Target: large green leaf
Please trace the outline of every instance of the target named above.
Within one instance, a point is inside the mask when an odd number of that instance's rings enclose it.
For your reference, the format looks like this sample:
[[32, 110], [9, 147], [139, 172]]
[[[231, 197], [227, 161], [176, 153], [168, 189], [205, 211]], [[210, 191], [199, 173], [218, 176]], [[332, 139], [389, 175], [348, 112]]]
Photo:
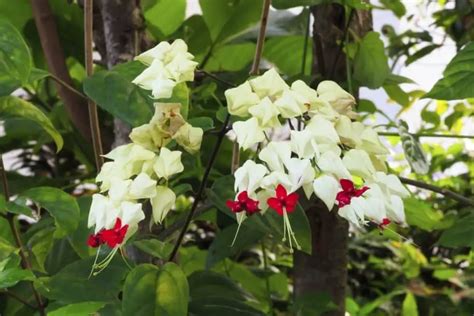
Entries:
[[361, 85], [373, 89], [381, 87], [391, 72], [388, 65], [388, 59], [385, 53], [383, 41], [380, 38], [380, 34], [376, 32], [369, 32], [364, 37], [359, 44], [357, 52], [354, 58], [354, 71], [353, 78]]
[[31, 103], [24, 100], [20, 98], [12, 96], [5, 96], [0, 98], [0, 118], [4, 120], [11, 117], [18, 117], [30, 120], [38, 124], [51, 136], [55, 143], [58, 151], [62, 148], [63, 144], [63, 140], [61, 135], [55, 128], [52, 123], [46, 115], [40, 110]]
[[154, 1], [142, 1], [141, 5], [143, 6], [144, 16], [148, 28], [155, 37], [155, 38], [160, 39], [164, 36], [168, 36], [178, 29], [178, 28], [184, 20], [186, 8], [186, 0], [160, 0]]
[[123, 291], [123, 296], [122, 311], [124, 316], [138, 316], [142, 315], [169, 316], [183, 316], [187, 315], [189, 295], [189, 290], [186, 277], [180, 267], [173, 263], [167, 263], [161, 269], [153, 265], [147, 264], [143, 264], [136, 267], [130, 272], [126, 279]]
[[83, 196], [76, 199], [80, 210], [80, 219], [77, 228], [68, 236], [68, 240], [75, 252], [82, 258], [86, 258], [95, 253], [95, 249], [88, 247], [86, 241], [88, 236], [91, 232], [87, 225], [88, 221], [88, 216], [92, 198], [89, 196]]
[[422, 229], [427, 231], [431, 231], [437, 228], [437, 226], [443, 218], [443, 214], [439, 211], [434, 210], [431, 204], [425, 202], [417, 198], [411, 198], [411, 197], [404, 200], [406, 218], [408, 225], [416, 226]]
[[219, 47], [214, 52], [206, 65], [205, 69], [212, 72], [225, 71], [237, 71], [241, 70], [249, 64], [253, 59], [255, 51], [255, 43], [240, 43], [238, 44], [231, 44]]
[[407, 293], [403, 302], [402, 309], [402, 316], [418, 316], [418, 309], [416, 299], [414, 295], [410, 292], [407, 292]]
[[10, 242], [2, 237], [0, 237], [0, 262], [7, 258], [9, 255], [17, 250]]
[[[291, 36], [273, 37], [266, 41], [263, 54], [264, 58], [276, 65], [279, 70], [285, 74], [290, 76], [300, 74], [302, 69], [302, 61], [304, 53], [304, 45], [305, 37], [300, 35], [289, 35]], [[305, 66], [305, 73], [309, 73], [312, 65], [312, 41], [308, 41]]]
[[139, 249], [144, 252], [160, 259], [167, 259], [171, 253], [173, 247], [171, 244], [155, 239], [145, 239], [143, 240], [139, 240], [134, 242], [133, 245], [137, 247]]
[[458, 219], [454, 224], [454, 225], [443, 232], [438, 242], [440, 245], [448, 247], [474, 247], [474, 214], [470, 214], [469, 216], [462, 218]]
[[337, 3], [349, 6], [353, 8], [360, 9], [367, 9], [371, 7], [363, 0], [272, 0], [272, 6], [277, 9], [286, 9], [294, 7], [303, 6], [313, 6], [323, 4]]
[[11, 287], [15, 285], [19, 282], [25, 280], [34, 280], [35, 278], [33, 274], [30, 270], [26, 270], [19, 268], [10, 268], [12, 269], [7, 269], [3, 271], [0, 271], [0, 289], [5, 288]]
[[200, 0], [201, 9], [203, 13], [203, 17], [209, 29], [212, 41], [215, 43], [226, 41], [246, 31], [256, 24], [260, 19], [263, 0], [231, 0], [227, 1], [217, 0]]
[[61, 238], [75, 231], [78, 225], [80, 214], [79, 207], [75, 199], [70, 195], [56, 188], [48, 187], [38, 187], [27, 190], [20, 194], [22, 196], [32, 200], [47, 210], [54, 219], [56, 227], [56, 231], [54, 233], [54, 238]]
[[94, 261], [94, 257], [76, 261], [66, 266], [56, 274], [49, 278], [44, 278], [41, 280], [45, 286], [40, 288], [42, 295], [52, 300], [58, 300], [65, 304], [69, 304], [93, 301], [115, 302], [118, 300], [117, 296], [122, 288], [122, 283], [128, 270], [122, 259], [115, 257], [105, 270], [98, 274], [89, 278], [90, 271]]
[[258, 310], [240, 301], [236, 300], [231, 297], [207, 297], [201, 299], [197, 301], [191, 301], [189, 308], [191, 316], [220, 316], [224, 315], [231, 316], [261, 316], [266, 315]]
[[464, 47], [449, 63], [443, 73], [443, 78], [440, 79], [428, 93], [423, 96], [425, 98], [429, 98], [443, 100], [453, 100], [469, 98], [474, 98], [474, 42], [471, 42]]
[[54, 227], [48, 227], [38, 231], [30, 238], [28, 242], [28, 246], [33, 254], [37, 265], [38, 270], [46, 274], [45, 265], [45, 261], [53, 245], [54, 238], [53, 237], [55, 229]]
[[32, 66], [32, 59], [27, 45], [23, 39], [19, 31], [10, 23], [4, 19], [0, 19], [0, 96], [9, 94], [18, 87], [27, 82]]
[[153, 112], [153, 101], [151, 97], [151, 93], [140, 88], [131, 82], [136, 77], [145, 69], [145, 66], [138, 62], [134, 61], [118, 65], [112, 69], [98, 72], [84, 80], [83, 86], [84, 92], [102, 108], [106, 111], [135, 127], [147, 123], [151, 119]]
[[82, 302], [80, 303], [72, 304], [56, 309], [52, 311], [48, 312], [48, 316], [76, 316], [93, 315], [106, 304], [103, 302]]

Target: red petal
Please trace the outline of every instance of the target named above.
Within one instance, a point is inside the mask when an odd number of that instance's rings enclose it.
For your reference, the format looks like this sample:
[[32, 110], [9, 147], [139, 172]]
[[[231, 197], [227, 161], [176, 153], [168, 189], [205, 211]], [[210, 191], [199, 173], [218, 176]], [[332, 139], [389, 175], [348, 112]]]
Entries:
[[360, 189], [356, 189], [354, 193], [354, 194], [356, 197], [360, 197], [362, 195], [368, 190], [370, 189], [369, 187], [365, 186]]
[[250, 215], [251, 215], [255, 213], [260, 211], [260, 209], [258, 207], [259, 201], [254, 200], [250, 199], [246, 202], [246, 206], [247, 214]]
[[109, 230], [103, 230], [101, 233], [101, 237], [103, 241], [103, 242], [107, 243], [107, 244], [110, 248], [114, 248], [115, 247], [117, 243], [116, 238], [117, 233], [113, 230], [111, 229], [107, 229]]
[[121, 220], [120, 218], [117, 218], [114, 226], [113, 230], [117, 230], [121, 228], [122, 225]]
[[279, 215], [283, 215], [283, 210], [282, 206], [281, 201], [277, 198], [272, 197], [267, 200], [267, 204], [276, 211]]
[[382, 226], [386, 226], [390, 224], [391, 223], [390, 219], [386, 218], [383, 218], [381, 225]]
[[351, 196], [349, 193], [342, 191], [341, 191], [337, 193], [336, 198], [337, 203], [338, 201], [338, 206], [339, 208], [350, 204], [351, 200]]
[[243, 191], [238, 195], [237, 200], [240, 202], [245, 202], [249, 199], [247, 191]]
[[96, 235], [91, 234], [88, 238], [87, 243], [88, 246], [94, 248], [96, 248], [101, 245], [101, 241], [100, 238]]
[[355, 188], [354, 189], [354, 185], [352, 181], [348, 179], [341, 179], [340, 182], [340, 184], [344, 192], [353, 192]]
[[289, 194], [285, 200], [285, 203], [286, 211], [289, 213], [293, 212], [298, 202], [299, 196], [297, 193], [293, 192], [294, 193]]
[[120, 244], [122, 243], [125, 237], [128, 230], [129, 224], [125, 225], [119, 230], [117, 237], [117, 243]]
[[237, 213], [241, 211], [242, 211], [242, 209], [240, 203], [241, 202], [229, 200], [225, 202], [227, 206], [233, 213]]
[[287, 192], [285, 188], [280, 184], [279, 184], [276, 189], [276, 197], [279, 199], [285, 199], [287, 196]]

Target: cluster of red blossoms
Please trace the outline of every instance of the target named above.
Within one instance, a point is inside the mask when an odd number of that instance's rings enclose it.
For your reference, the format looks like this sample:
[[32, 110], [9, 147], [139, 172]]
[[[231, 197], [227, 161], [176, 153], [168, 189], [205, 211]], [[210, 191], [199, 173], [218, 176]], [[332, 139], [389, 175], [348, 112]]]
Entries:
[[[276, 211], [279, 215], [283, 216], [284, 212], [290, 213], [294, 211], [299, 197], [297, 193], [288, 194], [286, 190], [282, 185], [278, 185], [275, 191], [276, 195], [275, 197], [272, 197], [267, 200], [268, 205]], [[231, 210], [234, 213], [246, 212], [247, 215], [250, 216], [260, 211], [259, 206], [258, 208], [259, 201], [249, 198], [247, 190], [239, 193], [236, 201], [230, 200], [226, 201], [226, 204]]]
[[346, 205], [349, 205], [351, 201], [352, 197], [359, 197], [366, 192], [369, 188], [370, 187], [364, 186], [360, 189], [356, 189], [353, 182], [351, 180], [347, 179], [341, 179], [340, 182], [341, 188], [342, 186], [342, 191], [338, 192], [336, 198], [337, 203], [338, 201], [338, 207], [340, 208]]
[[124, 239], [128, 229], [128, 225], [122, 226], [121, 218], [117, 218], [114, 227], [110, 229], [103, 229], [96, 234], [91, 234], [87, 241], [88, 246], [95, 248], [105, 244], [111, 248], [113, 248], [122, 243]]

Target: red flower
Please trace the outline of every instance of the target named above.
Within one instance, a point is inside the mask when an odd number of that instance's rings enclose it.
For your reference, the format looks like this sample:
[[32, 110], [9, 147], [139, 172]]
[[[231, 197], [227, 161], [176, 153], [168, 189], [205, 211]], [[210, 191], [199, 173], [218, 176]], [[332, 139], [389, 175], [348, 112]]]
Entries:
[[380, 229], [383, 229], [391, 223], [391, 220], [387, 218], [383, 218], [381, 223], [378, 225]]
[[237, 197], [237, 201], [227, 200], [226, 203], [227, 207], [229, 207], [233, 213], [238, 213], [244, 211], [249, 216], [260, 211], [258, 207], [259, 202], [250, 198], [249, 197], [247, 191], [242, 191], [244, 192], [239, 193]]
[[276, 211], [279, 215], [283, 215], [285, 210], [288, 214], [289, 213], [293, 212], [295, 208], [299, 198], [298, 194], [294, 192], [288, 195], [285, 188], [280, 184], [276, 187], [276, 197], [272, 197], [267, 200], [268, 205]]
[[114, 227], [106, 230], [104, 229], [94, 235], [90, 235], [87, 242], [89, 246], [95, 248], [103, 244], [107, 244], [111, 249], [122, 243], [124, 239], [128, 229], [128, 225], [122, 226], [121, 219], [117, 217]]
[[338, 202], [338, 207], [340, 208], [346, 205], [349, 205], [351, 201], [352, 197], [359, 197], [369, 189], [369, 187], [365, 186], [359, 189], [356, 189], [352, 181], [348, 179], [341, 179], [340, 182], [341, 188], [342, 186], [342, 191], [338, 192], [336, 198]]

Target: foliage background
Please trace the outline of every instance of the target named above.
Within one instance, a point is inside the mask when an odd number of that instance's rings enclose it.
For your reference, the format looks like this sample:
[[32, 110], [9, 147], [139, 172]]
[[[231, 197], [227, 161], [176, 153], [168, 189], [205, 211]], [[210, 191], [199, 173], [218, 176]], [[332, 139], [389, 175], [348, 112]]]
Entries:
[[[101, 275], [87, 279], [95, 254], [84, 244], [89, 232], [86, 226], [95, 173], [92, 147], [75, 125], [50, 75], [30, 2], [23, 0], [15, 2], [0, 0], [0, 111], [4, 132], [0, 138], [0, 150], [8, 162], [7, 175], [11, 199], [3, 195], [0, 201], [0, 313], [6, 315], [32, 315], [37, 302], [31, 287], [32, 282], [50, 315], [81, 315], [97, 312], [101, 315], [185, 315], [187, 310], [194, 315], [293, 315], [317, 315], [333, 308], [326, 292], [293, 297], [293, 257], [275, 236], [279, 233], [270, 222], [249, 221], [242, 229], [241, 237], [233, 248], [228, 247], [237, 226], [223, 203], [233, 196], [230, 168], [232, 141], [225, 139], [211, 175], [211, 185], [179, 253], [178, 264], [163, 265], [191, 203], [189, 198], [196, 190], [226, 113], [223, 93], [227, 86], [201, 74], [184, 94], [191, 124], [206, 129], [201, 155], [184, 157], [185, 172], [170, 184], [180, 194], [176, 208], [163, 227], [142, 231], [127, 249], [135, 269], [131, 272], [119, 255]], [[443, 137], [399, 137], [395, 119], [405, 117], [412, 133], [419, 135], [459, 135], [472, 129], [474, 87], [473, 1], [441, 1], [420, 1], [419, 8], [427, 8], [433, 22], [427, 30], [398, 32], [388, 25], [362, 38], [353, 38], [345, 47], [350, 63], [351, 81], [342, 84], [347, 88], [363, 87], [357, 111], [366, 119], [383, 125], [379, 130], [394, 134], [386, 138], [394, 151], [389, 165], [394, 172], [453, 191], [472, 199], [474, 166], [472, 141], [460, 138], [445, 142]], [[473, 295], [472, 247], [474, 243], [473, 206], [425, 190], [413, 189], [414, 196], [405, 201], [408, 227], [392, 227], [381, 234], [375, 227], [364, 234], [352, 233], [349, 244], [349, 278], [345, 308], [352, 315], [471, 315], [474, 310]], [[183, 38], [203, 69], [231, 82], [239, 83], [246, 79], [254, 56], [262, 0], [200, 0], [202, 14], [187, 16], [185, 0], [143, 0], [139, 3], [143, 14], [144, 47], [163, 40]], [[106, 71], [108, 64], [98, 41], [94, 76], [86, 78], [82, 45], [84, 33], [82, 2], [49, 0], [73, 87], [98, 103], [105, 147], [109, 147], [113, 141], [114, 118], [119, 118], [134, 127], [150, 120], [152, 104], [141, 90], [129, 82], [143, 69], [136, 62], [128, 62]], [[274, 64], [289, 82], [300, 78], [314, 85], [323, 78], [312, 75], [313, 49], [311, 40], [305, 41], [309, 11], [287, 11], [291, 7], [343, 3], [347, 11], [363, 5], [361, 1], [274, 0], [269, 22], [263, 55], [262, 69]], [[443, 76], [429, 93], [397, 72], [399, 65], [416, 64], [450, 43], [455, 43], [458, 54], [448, 65]], [[406, 11], [403, 0], [373, 2], [374, 10], [389, 10], [399, 19], [410, 23], [420, 18]], [[420, 156], [409, 150], [420, 145], [428, 157], [427, 174], [413, 173], [407, 161], [420, 161]], [[30, 269], [22, 269], [20, 254], [10, 227], [11, 223], [17, 226], [31, 263]], [[309, 228], [305, 224], [294, 227], [297, 235], [306, 236]], [[385, 106], [385, 97], [372, 98], [382, 88], [391, 101]], [[419, 120], [412, 120], [406, 113], [419, 115]], [[124, 62], [132, 56], [122, 56]]]

